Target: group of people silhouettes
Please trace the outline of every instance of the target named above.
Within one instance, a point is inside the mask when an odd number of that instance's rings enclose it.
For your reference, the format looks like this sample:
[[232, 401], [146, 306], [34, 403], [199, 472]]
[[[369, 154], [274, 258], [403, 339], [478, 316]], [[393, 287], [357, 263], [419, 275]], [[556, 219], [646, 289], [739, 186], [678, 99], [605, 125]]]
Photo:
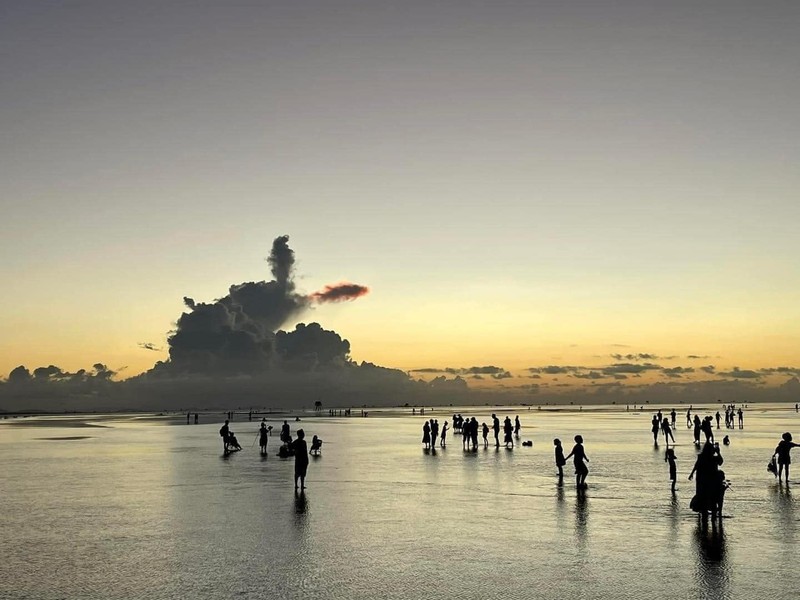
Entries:
[[[309, 455], [318, 457], [321, 453], [322, 441], [317, 435], [313, 436], [310, 450], [305, 440], [305, 434], [303, 429], [298, 429], [296, 433], [296, 439], [292, 439], [291, 429], [288, 421], [284, 420], [281, 430], [280, 437], [282, 444], [277, 454], [282, 458], [295, 457], [294, 475], [295, 489], [305, 489], [305, 480], [309, 463]], [[230, 422], [227, 418], [219, 431], [223, 441], [223, 448], [225, 456], [242, 449], [230, 427]], [[269, 438], [273, 427], [267, 424], [266, 419], [262, 418], [257, 435], [261, 454], [266, 457]]]
[[[489, 435], [490, 427], [484, 422], [479, 424], [475, 417], [465, 418], [457, 412], [452, 419], [454, 432], [462, 435], [462, 449], [467, 450], [477, 451], [479, 442], [479, 434], [482, 434], [483, 444], [485, 448], [489, 446]], [[438, 419], [430, 419], [423, 424], [423, 431], [422, 444], [426, 450], [435, 448], [440, 429]], [[519, 416], [515, 417], [513, 424], [510, 417], [506, 416], [502, 428], [504, 434], [503, 443], [507, 449], [514, 449], [514, 437], [518, 438], [521, 427]], [[495, 446], [499, 448], [500, 444], [499, 436], [501, 428], [500, 421], [496, 414], [492, 414], [492, 425], [491, 429], [494, 433]], [[446, 447], [446, 438], [449, 427], [448, 421], [445, 420], [441, 433], [440, 444], [442, 448]]]

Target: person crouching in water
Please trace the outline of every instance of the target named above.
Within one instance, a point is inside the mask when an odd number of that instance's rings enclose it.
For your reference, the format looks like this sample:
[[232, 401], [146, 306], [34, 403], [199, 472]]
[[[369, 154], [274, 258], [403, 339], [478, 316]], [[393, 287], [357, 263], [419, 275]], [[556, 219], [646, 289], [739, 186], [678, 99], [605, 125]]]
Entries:
[[317, 437], [317, 435], [313, 435], [312, 442], [309, 454], [317, 456], [321, 453], [322, 440]]
[[298, 480], [300, 484], [300, 489], [305, 489], [304, 481], [306, 476], [309, 462], [307, 445], [304, 439], [305, 436], [303, 428], [297, 431], [297, 438], [291, 444], [293, 450], [295, 455], [295, 489], [298, 489]]

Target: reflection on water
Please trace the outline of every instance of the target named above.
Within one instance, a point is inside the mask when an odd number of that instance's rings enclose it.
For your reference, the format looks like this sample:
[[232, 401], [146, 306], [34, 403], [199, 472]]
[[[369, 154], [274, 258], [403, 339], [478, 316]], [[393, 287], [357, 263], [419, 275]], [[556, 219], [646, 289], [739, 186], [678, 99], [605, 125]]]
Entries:
[[728, 585], [730, 577], [729, 569], [726, 558], [726, 543], [723, 522], [699, 518], [694, 534], [694, 541], [697, 553], [697, 563], [696, 574], [697, 586], [702, 598], [729, 598], [729, 593]]
[[[668, 587], [669, 599], [791, 597], [797, 585], [792, 552], [798, 524], [792, 491], [776, 484], [764, 468], [779, 433], [792, 427], [771, 414], [752, 414], [746, 430], [729, 432], [732, 442], [725, 452], [726, 475], [735, 482], [726, 498], [726, 525], [702, 524], [687, 507], [695, 486], [685, 480], [696, 456], [691, 430], [676, 430], [679, 490], [672, 494], [662, 451], [653, 452], [648, 415], [584, 413], [521, 414], [524, 436], [536, 445], [462, 452], [455, 437], [450, 451], [420, 452], [420, 417], [346, 419], [303, 416], [303, 429], [326, 440], [324, 458], [310, 462], [306, 492], [294, 494], [293, 459], [260, 456], [257, 447], [221, 457], [217, 423], [172, 426], [118, 419], [92, 431], [92, 439], [65, 439], [71, 431], [60, 428], [0, 428], [0, 470], [3, 474], [3, 534], [0, 539], [0, 597], [115, 599], [142, 598], [327, 598], [339, 600], [424, 598], [453, 584], [459, 597], [515, 600], [525, 598], [655, 598], [665, 594], [664, 581], [695, 581], [696, 585]], [[577, 492], [571, 467], [558, 487], [551, 439], [569, 439], [579, 430], [584, 436], [593, 467], [588, 491]], [[258, 424], [236, 423], [242, 440], [256, 433]], [[481, 422], [489, 414], [474, 411]]]

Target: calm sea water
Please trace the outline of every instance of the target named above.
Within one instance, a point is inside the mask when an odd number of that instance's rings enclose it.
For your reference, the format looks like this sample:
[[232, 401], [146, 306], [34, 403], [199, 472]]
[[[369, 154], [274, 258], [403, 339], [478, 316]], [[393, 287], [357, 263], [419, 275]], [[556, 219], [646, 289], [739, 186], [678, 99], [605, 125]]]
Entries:
[[[315, 433], [325, 440], [322, 456], [311, 461], [305, 496], [294, 495], [292, 461], [276, 457], [277, 435], [272, 438], [267, 459], [251, 446], [258, 424], [234, 419], [232, 426], [245, 450], [224, 458], [218, 430], [222, 416], [203, 415], [200, 426], [149, 418], [86, 416], [97, 427], [64, 427], [61, 420], [37, 419], [37, 426], [0, 424], [0, 471], [3, 475], [0, 598], [158, 599], [163, 598], [398, 598], [787, 598], [795, 596], [800, 581], [796, 543], [800, 537], [800, 470], [797, 490], [779, 487], [765, 467], [782, 431], [800, 432], [800, 416], [790, 407], [758, 407], [747, 409], [744, 430], [728, 431], [733, 443], [723, 450], [726, 475], [731, 481], [722, 528], [703, 528], [687, 506], [695, 488], [686, 478], [696, 455], [683, 412], [677, 417], [679, 491], [672, 496], [662, 450], [653, 448], [649, 415], [606, 411], [556, 412], [498, 409], [499, 416], [520, 414], [523, 440], [534, 440], [534, 446], [464, 453], [457, 437], [447, 447], [428, 454], [421, 449], [422, 425], [428, 416], [451, 420], [452, 409], [421, 416], [302, 417], [308, 440]], [[555, 486], [552, 438], [560, 436], [568, 453], [574, 433], [582, 433], [590, 461], [589, 488], [583, 497], [576, 494], [569, 464], [563, 488]], [[488, 421], [487, 410], [464, 409], [461, 413]]]

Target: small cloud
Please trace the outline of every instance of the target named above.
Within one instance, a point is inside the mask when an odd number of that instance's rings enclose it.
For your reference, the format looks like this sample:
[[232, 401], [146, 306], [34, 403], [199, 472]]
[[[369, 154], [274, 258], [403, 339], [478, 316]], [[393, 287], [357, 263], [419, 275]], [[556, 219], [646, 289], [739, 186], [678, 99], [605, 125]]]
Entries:
[[700, 370], [706, 373], [711, 374], [715, 374], [716, 370], [714, 365], [706, 365], [708, 366], [704, 366], [700, 367]]
[[724, 377], [731, 377], [737, 379], [758, 379], [764, 376], [760, 373], [752, 370], [743, 370], [738, 367], [734, 367], [732, 371], [722, 372], [718, 372], [717, 375]]
[[147, 342], [141, 342], [137, 344], [141, 348], [146, 350], [155, 351], [159, 352], [163, 350], [163, 348], [157, 347], [155, 344]]
[[365, 295], [369, 292], [369, 288], [362, 285], [345, 282], [332, 285], [327, 285], [321, 290], [310, 294], [310, 299], [319, 303], [350, 301]]

